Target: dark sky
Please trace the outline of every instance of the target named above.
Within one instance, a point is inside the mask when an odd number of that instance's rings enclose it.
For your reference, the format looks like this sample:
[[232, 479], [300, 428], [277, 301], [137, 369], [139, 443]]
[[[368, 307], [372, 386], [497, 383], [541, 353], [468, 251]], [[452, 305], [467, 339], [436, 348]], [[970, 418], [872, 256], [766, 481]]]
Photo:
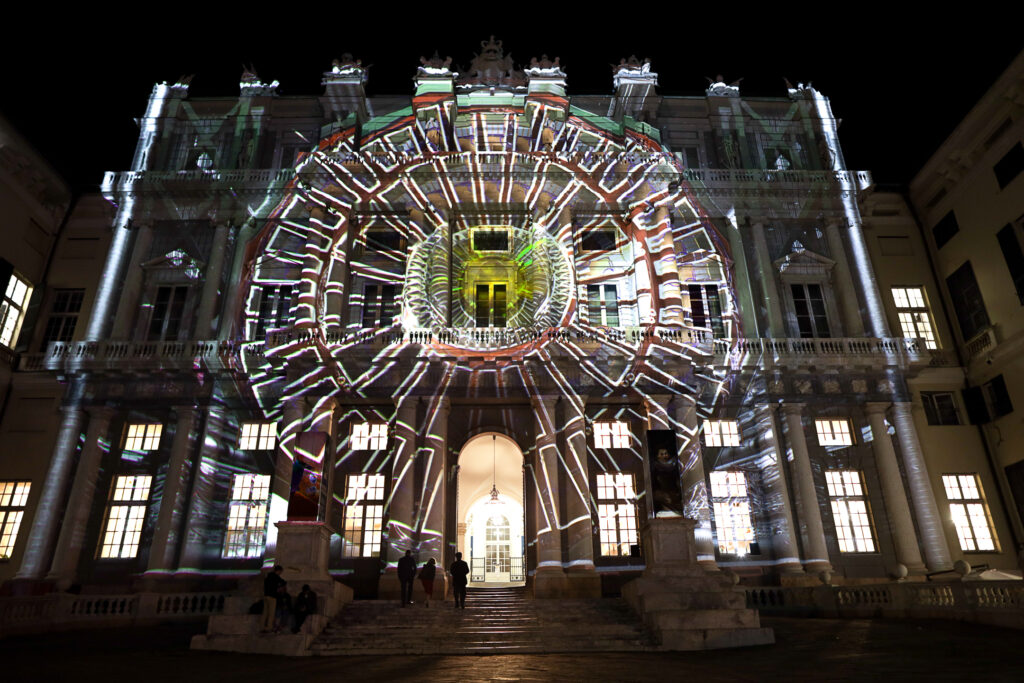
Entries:
[[631, 54], [651, 58], [664, 95], [702, 95], [709, 76], [721, 73], [730, 81], [742, 77], [741, 92], [746, 96], [785, 96], [783, 79], [810, 82], [833, 102], [848, 167], [873, 171], [881, 184], [905, 184], [1024, 46], [1019, 21], [966, 16], [928, 27], [845, 5], [846, 16], [824, 17], [837, 3], [811, 13], [791, 9], [796, 19], [781, 20], [777, 11], [765, 16], [697, 17], [685, 13], [679, 3], [673, 13], [644, 4], [618, 4], [615, 15], [577, 12], [554, 18], [539, 5], [507, 5], [519, 19], [474, 19], [473, 5], [420, 5], [419, 15], [404, 14], [393, 4], [377, 19], [368, 19], [370, 5], [307, 4], [268, 14], [253, 12], [226, 20], [185, 10], [125, 25], [89, 14], [42, 23], [33, 50], [6, 40], [0, 48], [0, 110], [79, 192], [97, 189], [104, 171], [128, 169], [138, 132], [132, 119], [143, 114], [153, 83], [194, 73], [191, 96], [236, 97], [242, 64], [253, 64], [264, 81], [278, 79], [282, 95], [320, 95], [320, 76], [334, 58], [348, 51], [370, 66], [369, 94], [412, 94], [412, 77], [421, 57], [437, 50], [464, 65], [492, 32], [520, 65], [543, 53], [561, 58], [571, 94], [610, 94], [612, 64]]

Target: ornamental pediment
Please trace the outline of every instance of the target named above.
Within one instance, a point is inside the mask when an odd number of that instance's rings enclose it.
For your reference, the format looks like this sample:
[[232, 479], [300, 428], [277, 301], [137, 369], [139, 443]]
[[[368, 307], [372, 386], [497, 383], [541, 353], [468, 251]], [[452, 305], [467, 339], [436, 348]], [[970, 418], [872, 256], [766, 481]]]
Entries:
[[808, 279], [819, 280], [828, 279], [836, 262], [830, 258], [806, 249], [799, 241], [794, 241], [791, 252], [774, 261], [775, 268], [784, 280], [793, 279]]

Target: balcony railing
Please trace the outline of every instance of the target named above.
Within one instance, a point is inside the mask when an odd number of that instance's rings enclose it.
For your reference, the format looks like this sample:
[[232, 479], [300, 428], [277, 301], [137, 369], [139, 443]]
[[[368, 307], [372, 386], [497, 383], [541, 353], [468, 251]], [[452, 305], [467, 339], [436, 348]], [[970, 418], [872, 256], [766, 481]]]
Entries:
[[760, 338], [731, 340], [723, 339], [714, 341], [716, 363], [731, 365], [753, 365], [811, 361], [843, 365], [864, 361], [871, 363], [907, 362], [917, 364], [931, 364], [932, 353], [921, 339], [901, 338], [857, 338]]

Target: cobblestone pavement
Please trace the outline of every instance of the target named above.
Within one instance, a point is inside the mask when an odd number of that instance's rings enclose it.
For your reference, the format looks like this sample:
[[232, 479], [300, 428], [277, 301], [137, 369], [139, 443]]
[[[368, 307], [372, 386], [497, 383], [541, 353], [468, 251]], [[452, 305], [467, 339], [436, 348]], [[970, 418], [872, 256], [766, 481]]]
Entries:
[[942, 680], [997, 682], [1024, 682], [1024, 631], [943, 621], [836, 620], [762, 618], [763, 624], [775, 628], [777, 645], [754, 648], [693, 653], [613, 653], [593, 655], [514, 655], [447, 657], [335, 657], [287, 658], [188, 651], [188, 638], [203, 627], [195, 624], [129, 629], [108, 629], [0, 639], [0, 679], [7, 681], [190, 681], [250, 681], [427, 681], [440, 683], [459, 681], [718, 681], [877, 681]]

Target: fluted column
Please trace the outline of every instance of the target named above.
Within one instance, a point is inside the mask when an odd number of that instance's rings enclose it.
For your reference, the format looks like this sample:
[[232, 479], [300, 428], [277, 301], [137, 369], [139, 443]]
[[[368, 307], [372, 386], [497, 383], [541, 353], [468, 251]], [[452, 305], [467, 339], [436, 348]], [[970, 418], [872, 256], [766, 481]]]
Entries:
[[566, 488], [567, 538], [569, 566], [569, 572], [594, 571], [594, 540], [592, 511], [590, 505], [590, 490], [586, 440], [584, 398], [568, 395], [563, 398], [567, 403], [565, 422], [565, 429], [567, 436], [566, 470], [567, 478]]
[[898, 438], [911, 497], [921, 535], [926, 564], [929, 571], [939, 571], [952, 569], [952, 561], [925, 461], [921, 449], [911, 413], [911, 404], [906, 402], [894, 402], [893, 407], [893, 417]]
[[768, 311], [769, 332], [772, 337], [787, 337], [783, 318], [780, 294], [776, 284], [773, 261], [770, 257], [765, 235], [764, 227], [761, 223], [757, 223], [752, 226], [755, 249], [758, 260], [763, 294]]
[[771, 540], [773, 551], [780, 573], [787, 574], [803, 574], [798, 547], [798, 531], [794, 521], [784, 463], [786, 458], [785, 453], [779, 446], [775, 415], [776, 405], [770, 404], [765, 407], [766, 424], [762, 430], [762, 436], [772, 455], [773, 464], [763, 469], [762, 475], [770, 496], [769, 513], [772, 518], [773, 535]]
[[92, 510], [103, 456], [106, 451], [100, 444], [106, 440], [111, 420], [115, 414], [114, 409], [106, 407], [91, 407], [86, 409], [89, 416], [89, 423], [57, 542], [47, 578], [55, 581], [58, 588], [64, 591], [75, 582], [79, 559], [84, 546], [87, 527]]
[[209, 259], [205, 269], [203, 289], [196, 315], [196, 326], [192, 336], [196, 339], [208, 339], [212, 333], [211, 326], [220, 290], [224, 262], [227, 250], [226, 246], [231, 229], [228, 225], [222, 224], [216, 227]]
[[838, 226], [834, 223], [828, 223], [825, 229], [826, 236], [831, 254], [834, 261], [835, 282], [843, 318], [844, 328], [844, 336], [851, 337], [863, 336], [864, 328], [856, 293], [856, 287], [850, 271], [845, 247]]
[[387, 559], [389, 568], [396, 565], [407, 549], [414, 549], [415, 544], [414, 531], [414, 498], [415, 476], [417, 397], [402, 398], [398, 403], [395, 415], [394, 432], [394, 452], [390, 502], [387, 510], [388, 520], [388, 537]]
[[[155, 231], [151, 225], [144, 224], [136, 227], [134, 244], [125, 268], [123, 285], [116, 303], [112, 301], [107, 304], [110, 309], [105, 314], [110, 318], [114, 318], [110, 336], [113, 340], [126, 340], [132, 336], [132, 330], [141, 302], [144, 271], [141, 266], [148, 258]], [[99, 330], [103, 327], [91, 321], [90, 325]], [[105, 268], [121, 267], [108, 263]], [[97, 313], [95, 309], [90, 319], [95, 320]], [[126, 235], [130, 235], [131, 231], [124, 230]]]
[[681, 470], [683, 500], [685, 516], [696, 521], [694, 532], [698, 563], [709, 569], [717, 568], [715, 557], [709, 500], [696, 408], [695, 398], [690, 395], [677, 395], [673, 401], [678, 428], [677, 434], [682, 442], [679, 459]]
[[821, 514], [802, 422], [802, 404], [783, 404], [782, 409], [787, 427], [787, 436], [793, 455], [793, 466], [797, 497], [799, 518], [806, 536], [805, 561], [808, 569], [818, 571], [831, 569]]
[[164, 479], [163, 490], [156, 526], [151, 544], [147, 572], [166, 572], [173, 569], [177, 547], [179, 543], [179, 532], [185, 493], [190, 472], [189, 463], [193, 441], [193, 431], [198, 411], [193, 407], [180, 407], [176, 409], [177, 415], [176, 425], [167, 472]]
[[537, 489], [537, 547], [538, 571], [562, 571], [562, 551], [558, 504], [558, 489], [559, 455], [556, 441], [555, 408], [557, 397], [543, 396], [532, 399], [536, 423], [537, 445], [537, 453], [534, 471]]
[[50, 564], [50, 553], [55, 541], [61, 521], [60, 515], [74, 464], [74, 458], [86, 413], [76, 406], [62, 406], [62, 419], [53, 454], [42, 491], [37, 503], [33, 522], [20, 567], [15, 579], [39, 579]]
[[420, 508], [421, 524], [419, 530], [418, 548], [421, 561], [428, 557], [433, 557], [443, 565], [445, 559], [444, 516], [446, 507], [445, 488], [445, 466], [447, 451], [448, 422], [450, 414], [450, 399], [446, 397], [437, 397], [428, 406], [423, 433], [425, 440], [423, 455], [426, 459], [426, 473]]

